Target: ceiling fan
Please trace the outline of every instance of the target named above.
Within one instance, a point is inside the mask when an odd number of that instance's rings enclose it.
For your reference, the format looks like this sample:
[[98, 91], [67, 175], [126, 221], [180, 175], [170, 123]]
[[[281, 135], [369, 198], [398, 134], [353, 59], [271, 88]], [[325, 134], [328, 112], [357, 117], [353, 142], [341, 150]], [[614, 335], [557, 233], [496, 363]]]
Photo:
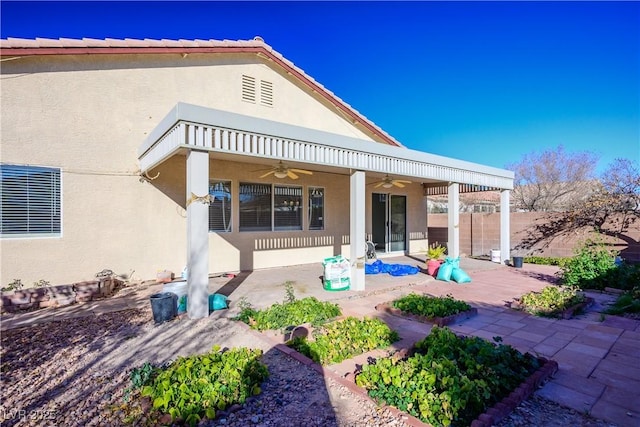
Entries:
[[288, 177], [294, 180], [300, 177], [296, 174], [301, 174], [312, 175], [313, 172], [306, 170], [302, 169], [290, 168], [280, 161], [276, 166], [272, 167], [270, 171], [260, 176], [260, 178], [264, 178], [272, 174], [277, 178], [281, 179]]
[[412, 182], [407, 180], [403, 180], [393, 179], [387, 174], [383, 179], [383, 180], [372, 183], [370, 184], [377, 184], [373, 187], [376, 188], [382, 187], [385, 188], [390, 188], [394, 186], [401, 188], [405, 188], [405, 184], [409, 184]]

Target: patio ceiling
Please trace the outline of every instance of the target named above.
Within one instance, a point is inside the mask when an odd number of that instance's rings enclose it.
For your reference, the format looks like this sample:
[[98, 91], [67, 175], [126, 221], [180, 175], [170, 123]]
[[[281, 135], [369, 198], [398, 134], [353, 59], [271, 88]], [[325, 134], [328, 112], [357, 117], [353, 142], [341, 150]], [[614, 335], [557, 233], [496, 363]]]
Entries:
[[243, 161], [264, 163], [273, 160], [283, 160], [294, 166], [312, 166], [315, 170], [349, 174], [353, 170], [364, 171], [374, 176], [388, 174], [395, 178], [404, 177], [425, 183], [446, 183], [455, 182], [472, 186], [478, 189], [513, 189], [513, 173], [509, 171], [423, 152], [287, 124], [179, 102], [150, 134], [139, 149], [139, 160], [142, 173], [148, 172], [169, 158], [192, 149], [214, 153], [221, 157], [236, 158]]

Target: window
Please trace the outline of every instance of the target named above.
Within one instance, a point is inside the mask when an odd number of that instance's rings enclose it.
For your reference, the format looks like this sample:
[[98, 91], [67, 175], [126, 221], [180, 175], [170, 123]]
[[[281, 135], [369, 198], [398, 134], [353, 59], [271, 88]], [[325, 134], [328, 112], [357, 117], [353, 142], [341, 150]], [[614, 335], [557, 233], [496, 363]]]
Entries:
[[274, 230], [302, 230], [302, 208], [303, 204], [302, 197], [302, 187], [274, 186]]
[[214, 180], [210, 182], [209, 189], [210, 202], [209, 209], [209, 232], [231, 232], [231, 181]]
[[240, 183], [240, 195], [239, 199], [240, 213], [239, 231], [246, 231], [298, 230], [302, 230], [303, 187], [291, 186], [283, 186], [263, 184]]
[[240, 183], [239, 196], [240, 221], [239, 226], [239, 231], [271, 231], [272, 227], [272, 212], [271, 184], [256, 184]]
[[27, 166], [20, 166], [1, 164], [0, 169], [0, 194], [1, 198], [0, 209], [0, 236], [5, 237], [34, 236], [56, 236], [61, 234], [61, 196], [60, 191], [61, 181], [59, 169]]
[[324, 230], [324, 189], [315, 187], [309, 187], [308, 191], [309, 193], [309, 230]]

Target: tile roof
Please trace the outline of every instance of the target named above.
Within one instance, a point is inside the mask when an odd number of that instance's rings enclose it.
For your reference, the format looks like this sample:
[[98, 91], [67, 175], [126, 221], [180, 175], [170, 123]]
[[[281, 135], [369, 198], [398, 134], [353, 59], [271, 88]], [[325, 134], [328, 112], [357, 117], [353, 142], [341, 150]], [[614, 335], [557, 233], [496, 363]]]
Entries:
[[289, 73], [301, 80], [314, 91], [318, 93], [347, 115], [355, 125], [360, 124], [388, 144], [403, 147], [401, 143], [380, 128], [351, 106], [315, 80], [257, 36], [251, 40], [217, 40], [213, 39], [205, 40], [198, 39], [192, 40], [181, 39], [177, 40], [167, 39], [118, 39], [108, 38], [102, 39], [84, 38], [80, 39], [62, 38], [57, 39], [41, 38], [29, 39], [9, 37], [5, 39], [0, 39], [0, 56], [64, 55], [69, 54], [116, 54], [139, 53], [219, 53], [226, 52], [237, 53], [245, 51], [249, 53], [262, 53], [285, 69]]

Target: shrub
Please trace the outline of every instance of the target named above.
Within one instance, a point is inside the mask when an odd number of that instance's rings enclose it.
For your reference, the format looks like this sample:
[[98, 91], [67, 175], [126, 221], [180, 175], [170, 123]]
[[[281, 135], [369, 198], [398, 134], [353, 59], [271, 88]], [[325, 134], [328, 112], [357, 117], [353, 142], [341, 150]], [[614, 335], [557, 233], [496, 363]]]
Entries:
[[640, 264], [631, 264], [623, 263], [614, 268], [610, 269], [604, 274], [598, 277], [595, 281], [597, 285], [596, 289], [603, 289], [606, 287], [614, 288], [624, 290], [632, 290], [634, 286], [640, 282]]
[[349, 317], [343, 320], [326, 325], [314, 333], [314, 341], [308, 341], [306, 337], [297, 337], [287, 344], [292, 348], [321, 364], [327, 364], [338, 363], [342, 361], [374, 349], [387, 347], [399, 339], [398, 334], [392, 330], [383, 322], [378, 319], [366, 319], [361, 320], [353, 317]]
[[424, 295], [419, 295], [412, 293], [393, 302], [393, 306], [405, 312], [413, 314], [420, 315], [431, 318], [438, 317], [444, 317], [460, 313], [469, 310], [471, 307], [466, 302], [457, 300], [450, 295], [443, 297], [435, 297]]
[[525, 263], [543, 265], [549, 265], [563, 267], [570, 258], [554, 257], [528, 256], [530, 257], [524, 257], [523, 262]]
[[640, 314], [640, 285], [633, 288], [633, 289], [619, 296], [615, 303], [605, 311], [607, 314], [620, 315], [629, 314], [636, 315]]
[[562, 268], [561, 276], [564, 285], [581, 288], [600, 289], [604, 288], [601, 278], [616, 267], [615, 262], [616, 252], [608, 249], [604, 243], [598, 239], [588, 239], [577, 247], [575, 256], [568, 260]]
[[547, 286], [539, 292], [531, 292], [522, 296], [520, 300], [525, 311], [535, 315], [550, 317], [554, 317], [564, 310], [575, 305], [585, 301], [585, 296], [578, 292], [578, 288], [561, 286]]

